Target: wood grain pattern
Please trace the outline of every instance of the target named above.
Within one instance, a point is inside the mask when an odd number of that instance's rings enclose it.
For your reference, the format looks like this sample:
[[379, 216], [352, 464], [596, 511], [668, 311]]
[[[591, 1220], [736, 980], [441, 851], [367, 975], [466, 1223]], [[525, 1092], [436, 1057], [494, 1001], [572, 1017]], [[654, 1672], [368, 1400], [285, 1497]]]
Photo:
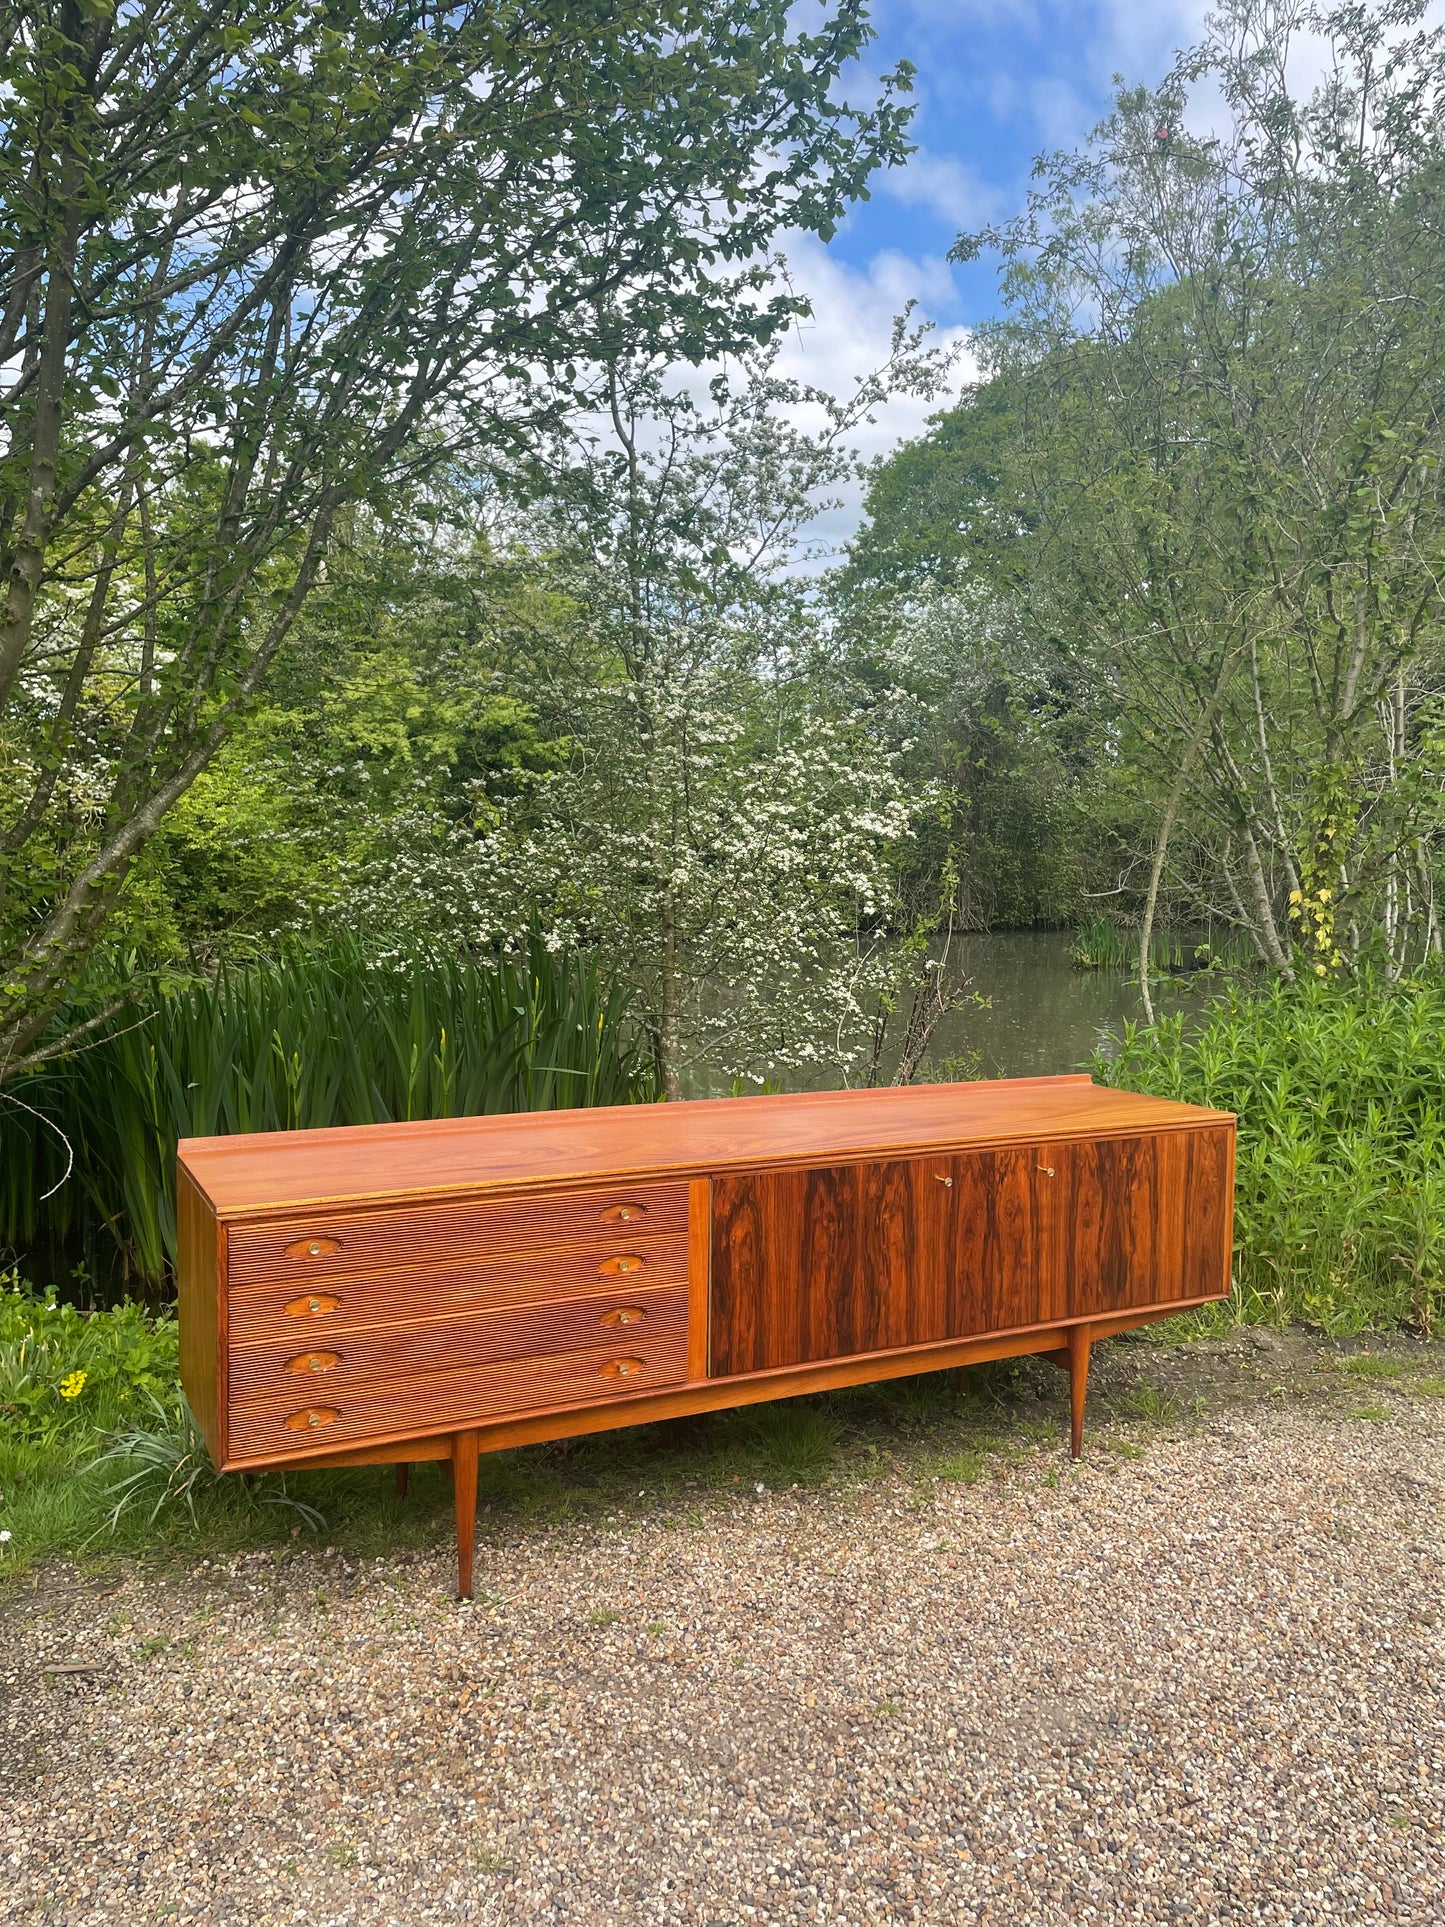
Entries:
[[330, 1287], [340, 1277], [369, 1270], [471, 1260], [487, 1262], [511, 1253], [533, 1253], [580, 1244], [601, 1245], [604, 1254], [629, 1253], [641, 1238], [687, 1234], [688, 1193], [686, 1184], [636, 1184], [622, 1194], [634, 1213], [624, 1224], [605, 1215], [620, 1202], [618, 1189], [571, 1192], [542, 1199], [479, 1200], [420, 1209], [382, 1210], [244, 1224], [231, 1232], [231, 1283], [234, 1289], [271, 1281], [288, 1284], [292, 1292], [311, 1285]]
[[[432, 1198], [487, 1189], [542, 1190], [658, 1175], [701, 1176], [741, 1169], [888, 1159], [944, 1148], [1193, 1128], [1207, 1120], [1229, 1122], [1226, 1114], [1092, 1084], [1086, 1076], [1074, 1076], [700, 1101], [185, 1140], [179, 1154], [199, 1187], [225, 1219], [369, 1199]], [[313, 1231], [311, 1222], [299, 1222], [294, 1237]]]
[[[396, 1326], [369, 1327], [340, 1335], [333, 1350], [297, 1346], [296, 1342], [232, 1347], [229, 1364], [232, 1402], [294, 1405], [301, 1397], [342, 1404], [358, 1387], [420, 1379], [435, 1371], [611, 1345], [630, 1354], [642, 1346], [655, 1354], [664, 1345], [677, 1360], [677, 1377], [684, 1376], [689, 1305], [686, 1285], [618, 1294], [615, 1283], [612, 1295], [554, 1301], [510, 1310]], [[313, 1371], [298, 1367], [297, 1360], [321, 1361]]]
[[726, 1376], [818, 1359], [882, 1351], [947, 1336], [941, 1309], [934, 1219], [943, 1214], [945, 1162], [908, 1160], [718, 1177], [713, 1184], [710, 1371]]
[[180, 1327], [179, 1368], [185, 1395], [213, 1458], [219, 1463], [225, 1455], [224, 1425], [225, 1399], [221, 1368], [224, 1346], [220, 1326], [223, 1290], [218, 1284], [218, 1226], [210, 1205], [182, 1169], [177, 1181], [177, 1282]]
[[1061, 1282], [1060, 1229], [1057, 1148], [1046, 1144], [976, 1153], [950, 1159], [949, 1170], [953, 1180], [945, 1222], [934, 1229], [942, 1274], [943, 1318], [949, 1334], [959, 1336], [1020, 1327], [1068, 1315]]
[[714, 1185], [710, 1369], [723, 1376], [841, 1356], [1020, 1328], [1047, 1321], [1227, 1291], [1230, 1126], [1136, 1137], [1039, 1144], [889, 1163], [723, 1176]]
[[[686, 1233], [655, 1240], [634, 1239], [632, 1254], [644, 1262], [620, 1277], [601, 1270], [616, 1245], [600, 1243], [535, 1253], [516, 1253], [495, 1261], [406, 1267], [331, 1280], [324, 1288], [298, 1294], [282, 1282], [231, 1290], [229, 1297], [232, 1344], [290, 1344], [294, 1349], [327, 1343], [351, 1329], [416, 1322], [441, 1316], [460, 1315], [591, 1294], [610, 1299], [624, 1286], [634, 1290], [685, 1283], [689, 1272]], [[314, 1316], [307, 1313], [312, 1302], [321, 1308]]]
[[[714, 1378], [656, 1392], [646, 1388], [625, 1397], [563, 1409], [544, 1407], [485, 1420], [478, 1428], [482, 1451], [493, 1451], [604, 1431], [1000, 1359], [1035, 1354], [1068, 1364], [1068, 1326], [1057, 1325], [869, 1356], [785, 1368], [728, 1379]], [[329, 1451], [321, 1440], [312, 1451], [298, 1452], [293, 1439], [283, 1448], [236, 1454], [225, 1470], [250, 1470], [301, 1464], [318, 1468], [450, 1456], [449, 1437], [439, 1440], [424, 1424], [379, 1434], [356, 1450]], [[1092, 1342], [1195, 1308], [1185, 1303], [1138, 1310], [1088, 1322]]]
[[230, 1447], [236, 1460], [283, 1453], [292, 1436], [286, 1419], [310, 1407], [336, 1410], [324, 1427], [327, 1444], [369, 1439], [392, 1433], [462, 1428], [491, 1415], [540, 1407], [557, 1408], [615, 1397], [619, 1380], [607, 1370], [619, 1359], [640, 1360], [639, 1369], [624, 1381], [640, 1390], [684, 1382], [686, 1363], [685, 1334], [644, 1344], [628, 1332], [607, 1346], [371, 1382], [344, 1395], [307, 1401], [292, 1394], [291, 1402], [231, 1404]]

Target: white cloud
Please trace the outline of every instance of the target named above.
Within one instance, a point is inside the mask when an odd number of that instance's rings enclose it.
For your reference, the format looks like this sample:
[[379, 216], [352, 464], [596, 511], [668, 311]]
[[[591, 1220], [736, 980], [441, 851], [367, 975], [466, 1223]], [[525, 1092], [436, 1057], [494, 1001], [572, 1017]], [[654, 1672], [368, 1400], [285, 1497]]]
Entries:
[[[953, 309], [956, 300], [950, 268], [941, 257], [913, 257], [896, 250], [882, 250], [861, 269], [840, 260], [812, 236], [793, 236], [786, 249], [792, 286], [810, 298], [813, 314], [793, 325], [781, 347], [779, 373], [841, 397], [888, 358], [894, 320], [912, 300], [917, 302], [914, 320], [930, 320]], [[946, 403], [947, 397], [899, 396], [876, 411], [872, 421], [862, 425], [853, 445], [864, 459], [886, 454], [902, 441], [924, 432], [928, 416]], [[843, 507], [820, 516], [808, 533], [812, 544], [838, 551], [859, 525], [863, 489], [853, 486]], [[977, 364], [968, 347], [969, 331], [959, 326], [937, 326], [932, 341], [959, 352], [950, 393], [977, 375]]]
[[875, 178], [874, 189], [907, 205], [922, 206], [962, 230], [993, 219], [1001, 210], [1002, 196], [999, 189], [985, 182], [978, 168], [955, 157], [933, 153], [921, 146], [902, 167], [887, 170]]

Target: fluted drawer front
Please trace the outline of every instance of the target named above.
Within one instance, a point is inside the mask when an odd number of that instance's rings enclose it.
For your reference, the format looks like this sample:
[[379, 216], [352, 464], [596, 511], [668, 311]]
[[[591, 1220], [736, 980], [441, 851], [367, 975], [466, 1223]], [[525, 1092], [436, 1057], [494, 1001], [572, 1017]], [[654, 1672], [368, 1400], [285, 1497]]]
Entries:
[[376, 1326], [337, 1335], [323, 1347], [292, 1334], [290, 1343], [232, 1347], [228, 1366], [231, 1400], [294, 1406], [308, 1400], [341, 1405], [356, 1388], [454, 1368], [613, 1345], [635, 1352], [641, 1344], [650, 1355], [684, 1358], [689, 1307], [686, 1287], [620, 1292], [614, 1279], [608, 1293], [461, 1318], [395, 1326]]
[[686, 1233], [689, 1187], [684, 1183], [623, 1185], [543, 1198], [497, 1199], [340, 1213], [325, 1212], [233, 1226], [229, 1233], [228, 1278], [233, 1288], [273, 1281], [296, 1283], [296, 1288], [356, 1272], [465, 1259], [487, 1259], [508, 1251], [561, 1247], [611, 1237], [610, 1250], [626, 1250], [631, 1237]]
[[309, 1346], [335, 1347], [339, 1335], [351, 1329], [483, 1312], [591, 1294], [614, 1296], [619, 1290], [681, 1285], [687, 1280], [688, 1254], [685, 1233], [659, 1238], [629, 1237], [625, 1230], [567, 1247], [499, 1255], [493, 1258], [318, 1279], [312, 1284], [286, 1280], [232, 1289], [228, 1297], [229, 1332], [232, 1345], [287, 1344], [297, 1351]]
[[289, 1456], [310, 1446], [322, 1452], [400, 1433], [461, 1428], [486, 1420], [543, 1409], [610, 1403], [631, 1392], [653, 1390], [681, 1382], [685, 1372], [685, 1340], [640, 1340], [627, 1330], [606, 1347], [424, 1374], [338, 1392], [299, 1384], [294, 1404], [232, 1404], [228, 1420], [231, 1461]]

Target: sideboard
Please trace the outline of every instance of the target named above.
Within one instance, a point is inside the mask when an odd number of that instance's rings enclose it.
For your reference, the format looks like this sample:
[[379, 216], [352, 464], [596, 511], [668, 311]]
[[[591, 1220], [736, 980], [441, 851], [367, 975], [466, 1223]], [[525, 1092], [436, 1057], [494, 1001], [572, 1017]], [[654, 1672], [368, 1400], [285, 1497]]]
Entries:
[[1235, 1122], [1231, 1115], [1063, 1077], [603, 1108], [189, 1140], [179, 1145], [178, 1242], [182, 1383], [217, 1466], [226, 1471], [450, 1460], [454, 1477], [461, 1595], [471, 1594], [479, 1452], [992, 1359], [1042, 1353], [1070, 1370], [1073, 1454], [1080, 1453], [1090, 1344], [1119, 1331], [1229, 1294]]

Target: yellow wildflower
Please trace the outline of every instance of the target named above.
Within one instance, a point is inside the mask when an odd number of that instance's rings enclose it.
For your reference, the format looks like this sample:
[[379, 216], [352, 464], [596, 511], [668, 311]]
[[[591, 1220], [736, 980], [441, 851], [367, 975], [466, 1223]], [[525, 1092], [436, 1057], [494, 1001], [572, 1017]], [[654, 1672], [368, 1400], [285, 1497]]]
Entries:
[[79, 1396], [87, 1380], [88, 1374], [83, 1370], [77, 1370], [68, 1374], [61, 1380], [59, 1388], [62, 1397], [72, 1400]]

